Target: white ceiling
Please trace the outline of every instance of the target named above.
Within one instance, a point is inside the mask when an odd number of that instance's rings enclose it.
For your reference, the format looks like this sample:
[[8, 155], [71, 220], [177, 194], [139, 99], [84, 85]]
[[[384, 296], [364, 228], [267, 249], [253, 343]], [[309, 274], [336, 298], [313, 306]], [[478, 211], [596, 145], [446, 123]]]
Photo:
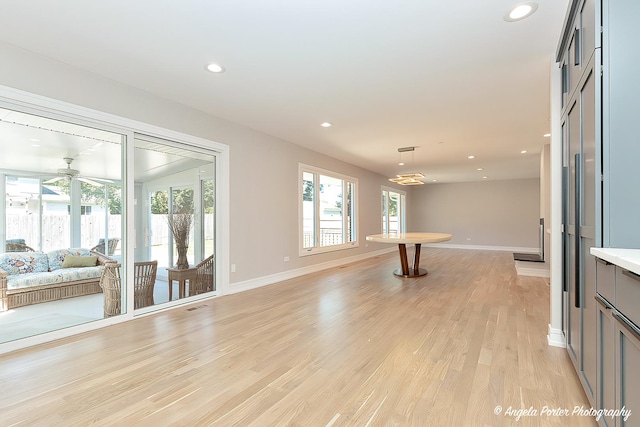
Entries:
[[[441, 182], [480, 180], [485, 175], [492, 179], [539, 177], [539, 153], [549, 131], [549, 70], [568, 0], [538, 0], [538, 11], [526, 20], [507, 23], [501, 18], [519, 0], [397, 1], [365, 0], [330, 0], [128, 1], [89, 2], [85, 0], [60, 0], [53, 2], [32, 2], [4, 0], [0, 17], [0, 41], [19, 47], [89, 71], [388, 176], [400, 173], [421, 172]], [[400, 168], [398, 147], [417, 146], [413, 156], [402, 156], [408, 165]], [[225, 74], [209, 74], [204, 67], [209, 61], [224, 64]], [[324, 120], [335, 124], [330, 128], [319, 127]]]

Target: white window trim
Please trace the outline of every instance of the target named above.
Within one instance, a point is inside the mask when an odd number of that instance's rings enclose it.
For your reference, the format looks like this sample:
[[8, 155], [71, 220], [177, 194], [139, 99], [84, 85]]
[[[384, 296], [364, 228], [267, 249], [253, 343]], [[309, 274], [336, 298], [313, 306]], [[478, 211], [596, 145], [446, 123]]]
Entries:
[[[300, 257], [332, 252], [359, 247], [358, 229], [359, 225], [359, 198], [358, 194], [359, 190], [359, 184], [358, 179], [353, 177], [317, 167], [299, 163], [298, 178], [296, 187], [298, 202], [298, 212], [299, 234], [298, 238], [299, 252]], [[303, 209], [303, 199], [300, 192], [300, 186], [303, 181], [303, 172], [318, 174], [330, 177], [343, 180], [343, 182], [351, 182], [355, 184], [355, 193], [353, 196], [352, 204], [355, 211], [353, 217], [354, 217], [353, 232], [356, 241], [336, 245], [321, 247], [304, 248]], [[318, 191], [315, 186], [314, 201], [317, 201], [317, 197]], [[316, 224], [320, 219], [315, 217]]]
[[[401, 210], [400, 221], [400, 232], [405, 234], [406, 230], [406, 200], [407, 194], [405, 191], [385, 186], [381, 186], [381, 196], [386, 192], [392, 192], [401, 195], [404, 199], [404, 205]], [[382, 223], [384, 220], [383, 214], [384, 210], [383, 202], [381, 197], [381, 207], [380, 212], [381, 218], [380, 222], [381, 226], [381, 231], [382, 233], [385, 227], [382, 227]], [[388, 230], [388, 223], [387, 228]]]

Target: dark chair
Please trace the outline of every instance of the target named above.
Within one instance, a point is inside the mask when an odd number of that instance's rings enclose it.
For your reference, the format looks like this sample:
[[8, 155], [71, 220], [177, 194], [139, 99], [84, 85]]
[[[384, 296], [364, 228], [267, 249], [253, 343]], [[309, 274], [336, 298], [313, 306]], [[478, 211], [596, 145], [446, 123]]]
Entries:
[[214, 255], [212, 255], [202, 261], [195, 267], [196, 271], [196, 277], [192, 287], [191, 280], [189, 286], [189, 295], [191, 296], [213, 291], [215, 290], [214, 267]]

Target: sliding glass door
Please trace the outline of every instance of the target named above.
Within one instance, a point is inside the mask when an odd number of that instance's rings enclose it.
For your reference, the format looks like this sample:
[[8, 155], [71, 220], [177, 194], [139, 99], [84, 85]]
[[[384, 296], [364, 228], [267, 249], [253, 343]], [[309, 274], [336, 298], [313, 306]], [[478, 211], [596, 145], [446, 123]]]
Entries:
[[135, 263], [152, 262], [157, 265], [152, 306], [216, 291], [214, 269], [215, 252], [215, 155], [209, 151], [146, 135], [135, 134], [135, 166], [136, 198], [135, 221], [137, 225]]
[[[104, 294], [101, 281], [105, 263], [121, 263], [120, 243], [123, 238], [122, 201], [123, 153], [126, 139], [125, 135], [114, 131], [0, 107], [0, 150], [8, 155], [0, 156], [0, 190], [3, 195], [0, 202], [0, 267], [6, 275], [0, 276], [0, 343], [94, 321], [104, 318]], [[117, 282], [113, 291], [123, 293], [122, 282]], [[121, 308], [118, 313], [125, 313], [124, 304]]]

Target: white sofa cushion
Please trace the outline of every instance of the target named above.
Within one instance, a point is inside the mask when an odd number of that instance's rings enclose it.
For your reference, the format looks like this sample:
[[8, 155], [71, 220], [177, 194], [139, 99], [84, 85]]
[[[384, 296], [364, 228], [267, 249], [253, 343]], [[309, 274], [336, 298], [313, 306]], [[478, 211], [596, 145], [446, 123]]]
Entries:
[[29, 288], [29, 287], [46, 285], [61, 283], [63, 281], [61, 275], [50, 272], [37, 272], [39, 273], [22, 274], [7, 276], [7, 289], [9, 290], [14, 289]]
[[47, 255], [41, 252], [8, 252], [0, 255], [0, 268], [7, 272], [7, 276], [46, 272], [49, 270], [48, 259]]

